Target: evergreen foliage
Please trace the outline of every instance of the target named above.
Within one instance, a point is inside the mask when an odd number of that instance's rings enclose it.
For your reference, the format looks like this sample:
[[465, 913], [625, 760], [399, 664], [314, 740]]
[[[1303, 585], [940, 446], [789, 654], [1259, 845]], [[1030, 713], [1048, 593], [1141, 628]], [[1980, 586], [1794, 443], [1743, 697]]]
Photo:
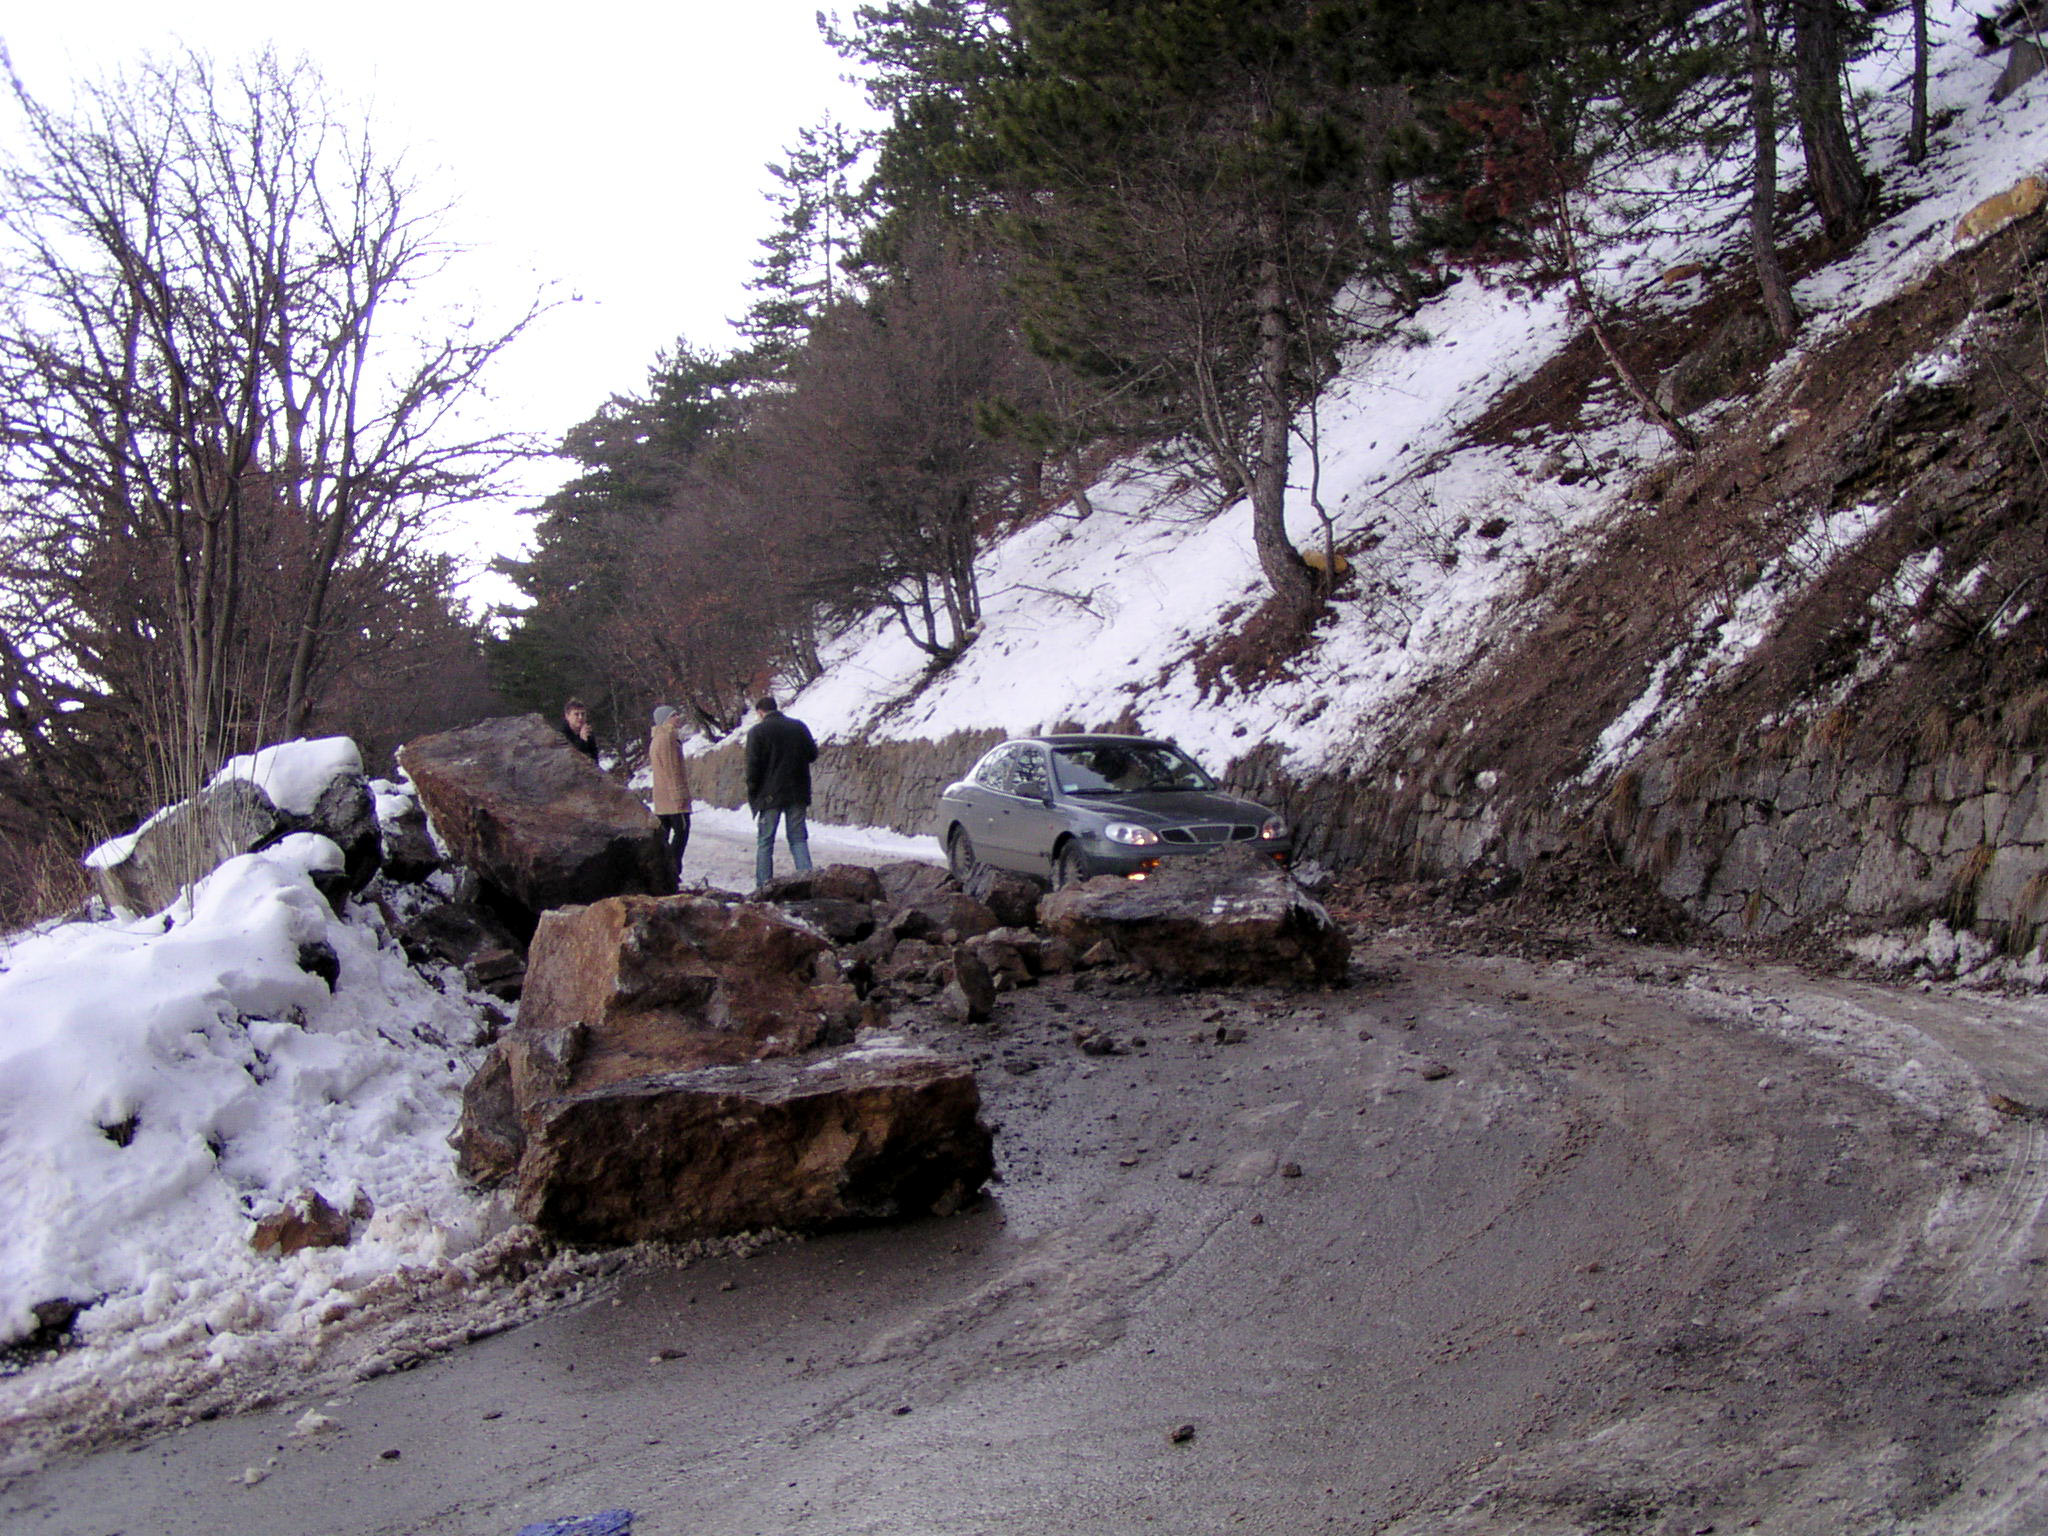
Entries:
[[799, 345], [813, 323], [845, 295], [848, 280], [845, 270], [853, 251], [862, 214], [862, 199], [852, 173], [871, 145], [871, 135], [854, 131], [828, 117], [818, 125], [804, 129], [783, 162], [766, 167], [775, 184], [767, 198], [778, 213], [778, 225], [762, 242], [764, 254], [755, 264], [760, 275], [749, 285], [759, 296], [739, 328], [766, 358], [782, 359]]

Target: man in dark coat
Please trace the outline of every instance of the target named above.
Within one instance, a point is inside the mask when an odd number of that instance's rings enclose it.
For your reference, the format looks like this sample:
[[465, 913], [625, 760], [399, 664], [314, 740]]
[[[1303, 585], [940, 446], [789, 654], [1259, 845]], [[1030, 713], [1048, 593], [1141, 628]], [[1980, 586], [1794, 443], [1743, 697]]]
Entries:
[[755, 703], [759, 719], [748, 733], [746, 745], [746, 782], [748, 805], [757, 817], [756, 886], [766, 885], [773, 876], [773, 846], [778, 821], [784, 826], [795, 869], [800, 873], [812, 867], [808, 846], [806, 814], [811, 794], [809, 766], [817, 757], [817, 745], [805, 724], [782, 713], [773, 697], [764, 696]]

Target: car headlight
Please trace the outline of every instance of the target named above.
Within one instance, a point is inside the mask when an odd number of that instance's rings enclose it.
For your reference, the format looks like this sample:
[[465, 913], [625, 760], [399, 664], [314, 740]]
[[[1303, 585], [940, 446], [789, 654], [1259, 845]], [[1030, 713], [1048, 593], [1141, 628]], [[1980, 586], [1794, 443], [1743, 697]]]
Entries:
[[1259, 830], [1261, 839], [1270, 841], [1286, 837], [1288, 833], [1288, 826], [1283, 818], [1276, 816], [1265, 821]]
[[1113, 822], [1104, 827], [1103, 834], [1109, 841], [1129, 846], [1149, 846], [1160, 842], [1158, 834], [1150, 828], [1131, 823]]

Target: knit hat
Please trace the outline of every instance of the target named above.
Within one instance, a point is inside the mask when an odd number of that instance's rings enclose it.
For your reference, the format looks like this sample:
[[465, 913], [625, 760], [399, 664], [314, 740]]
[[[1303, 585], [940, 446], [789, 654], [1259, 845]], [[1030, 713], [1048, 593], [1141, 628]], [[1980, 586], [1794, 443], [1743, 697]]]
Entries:
[[653, 712], [652, 721], [654, 725], [659, 726], [677, 713], [674, 707], [664, 704], [656, 707]]

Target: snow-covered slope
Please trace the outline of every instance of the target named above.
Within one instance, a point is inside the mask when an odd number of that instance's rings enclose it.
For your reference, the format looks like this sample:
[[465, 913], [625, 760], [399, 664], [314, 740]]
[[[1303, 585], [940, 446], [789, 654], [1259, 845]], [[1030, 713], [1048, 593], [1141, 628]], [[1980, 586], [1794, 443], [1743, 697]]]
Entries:
[[[827, 672], [791, 706], [823, 735], [844, 739], [931, 740], [965, 728], [1026, 731], [1064, 722], [1099, 725], [1130, 715], [1218, 766], [1269, 742], [1296, 776], [1368, 762], [1390, 731], [1500, 639], [1541, 611], [1534, 572], [1574, 561], [1590, 534], [1613, 525], [1632, 482], [1668, 444], [1611, 390], [1584, 430], [1471, 442], [1470, 429], [1507, 388], [1533, 375], [1570, 337], [1574, 326], [1559, 292], [1531, 293], [1504, 281], [1468, 277], [1428, 304], [1394, 342], [1355, 354], [1320, 410], [1320, 498], [1360, 578], [1293, 676], [1251, 691], [1203, 695], [1193, 658], [1262, 598], [1244, 504], [1210, 515], [1194, 492], [1170, 490], [1135, 470], [1095, 488], [1093, 516], [1055, 515], [1004, 540], [983, 557], [984, 629], [960, 660], [927, 681], [925, 656], [880, 618], [852, 629], [826, 651]], [[1899, 160], [1907, 118], [1905, 8], [1886, 20], [1890, 40], [1859, 67], [1865, 154], [1903, 208], [1842, 259], [1807, 276], [1795, 290], [1808, 325], [1774, 374], [1785, 376], [1850, 321], [1927, 274], [1954, 253], [1950, 233], [1959, 214], [2048, 162], [2048, 79], [1995, 106], [1987, 101], [2003, 57], [1983, 55], [1970, 31], [1974, 12], [1936, 0], [1930, 94], [1938, 131], [1929, 160], [1913, 169]], [[1609, 303], [1668, 311], [1700, 299], [1699, 278], [1668, 285], [1660, 279], [1680, 262], [1741, 263], [1744, 236], [1740, 195], [1693, 211], [1687, 227], [1640, 227], [1607, 245], [1598, 284]], [[1644, 729], [1668, 729], [1684, 697], [1675, 684], [1615, 720], [1601, 766], [1623, 762]], [[1304, 549], [1321, 544], [1307, 453], [1298, 451], [1289, 497], [1289, 529]], [[1767, 581], [1748, 618], [1767, 624], [1765, 603], [1818, 576], [1827, 562], [1807, 560]], [[1830, 559], [1854, 544], [1847, 523], [1820, 530]], [[1780, 163], [1798, 164], [1790, 141]]]

